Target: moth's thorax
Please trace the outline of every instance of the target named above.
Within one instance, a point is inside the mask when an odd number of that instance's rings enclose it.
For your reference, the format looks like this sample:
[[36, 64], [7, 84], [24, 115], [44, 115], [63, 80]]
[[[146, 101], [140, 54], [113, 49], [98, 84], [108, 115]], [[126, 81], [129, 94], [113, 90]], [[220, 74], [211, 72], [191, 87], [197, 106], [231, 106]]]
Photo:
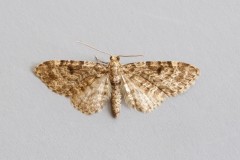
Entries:
[[121, 65], [119, 61], [120, 60], [119, 56], [111, 56], [110, 58], [109, 67], [109, 71], [110, 75], [109, 73], [110, 82], [113, 84], [115, 84], [120, 83], [121, 69]]

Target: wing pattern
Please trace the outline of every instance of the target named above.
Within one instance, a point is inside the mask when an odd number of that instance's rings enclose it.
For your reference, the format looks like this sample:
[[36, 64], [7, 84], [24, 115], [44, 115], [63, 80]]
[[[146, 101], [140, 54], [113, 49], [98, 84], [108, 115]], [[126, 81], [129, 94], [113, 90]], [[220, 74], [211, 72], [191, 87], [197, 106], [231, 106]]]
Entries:
[[[195, 81], [199, 74], [199, 69], [189, 64], [181, 62], [165, 61], [167, 62], [155, 61], [149, 61], [147, 62], [139, 62], [123, 65], [119, 68], [122, 72], [119, 72], [121, 79], [121, 92], [127, 104], [141, 112], [150, 112], [158, 106], [168, 97], [175, 96], [187, 90]], [[111, 96], [111, 84], [109, 78], [110, 71], [107, 64], [84, 61], [72, 61], [62, 60], [60, 61], [52, 60], [44, 62], [35, 68], [34, 72], [52, 91], [70, 98], [75, 108], [86, 114], [92, 114], [101, 110], [104, 104]]]
[[[35, 68], [35, 73], [47, 86], [49, 88], [53, 91], [61, 95], [64, 95], [71, 98], [71, 100], [75, 107], [86, 114], [90, 114], [95, 113], [101, 109], [100, 105], [102, 106], [105, 101], [110, 97], [109, 92], [111, 91], [106, 91], [109, 87], [108, 79], [106, 75], [108, 74], [108, 69], [107, 71], [106, 65], [98, 63], [85, 61], [71, 61], [63, 60], [59, 61], [53, 60], [44, 62]], [[84, 98], [83, 94], [89, 95], [92, 98], [84, 99]], [[96, 103], [96, 97], [99, 105], [95, 105]], [[80, 103], [77, 97], [83, 101]], [[89, 107], [89, 111], [85, 110]], [[97, 93], [96, 89], [99, 89]], [[102, 97], [103, 92], [105, 94]]]
[[168, 61], [164, 62], [158, 61], [150, 61], [146, 62], [139, 62], [123, 65], [123, 85], [122, 90], [126, 103], [136, 109], [143, 112], [147, 112], [151, 111], [159, 105], [164, 99], [168, 97], [175, 96], [187, 90], [195, 81], [199, 74], [199, 69], [189, 64], [180, 62], [176, 62]]

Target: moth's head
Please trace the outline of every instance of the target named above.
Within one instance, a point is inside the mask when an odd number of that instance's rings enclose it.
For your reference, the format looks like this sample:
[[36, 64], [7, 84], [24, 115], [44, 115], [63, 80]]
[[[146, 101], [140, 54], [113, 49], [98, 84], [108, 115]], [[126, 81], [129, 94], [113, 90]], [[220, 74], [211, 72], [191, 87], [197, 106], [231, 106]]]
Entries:
[[116, 61], [120, 61], [120, 56], [110, 56], [110, 60]]

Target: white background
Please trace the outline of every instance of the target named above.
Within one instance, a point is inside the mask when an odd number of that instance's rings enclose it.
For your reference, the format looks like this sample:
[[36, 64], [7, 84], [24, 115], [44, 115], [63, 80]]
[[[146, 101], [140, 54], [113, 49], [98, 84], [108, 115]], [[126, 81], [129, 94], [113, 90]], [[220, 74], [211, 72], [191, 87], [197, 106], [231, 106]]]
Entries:
[[[120, 0], [43, 0], [39, 1], [21, 0], [0, 0], [0, 7], [0, 147], [0, 159], [14, 160], [41, 159], [61, 160], [68, 159], [122, 159], [207, 160], [240, 160], [240, 96], [239, 92], [240, 74], [240, 0], [234, 0]], [[107, 62], [109, 57], [76, 43], [79, 39], [102, 50], [117, 54], [144, 54], [144, 57], [132, 58], [122, 58], [120, 62], [125, 63], [137, 61], [158, 60], [164, 61], [169, 60], [182, 61], [193, 64], [201, 69], [201, 74], [195, 86], [180, 96], [169, 99], [153, 112], [148, 114], [143, 114], [128, 108], [123, 104], [119, 119], [113, 119], [110, 112], [110, 106], [106, 105], [101, 113], [91, 116], [86, 116], [72, 107], [69, 99], [51, 92], [32, 72], [33, 67], [46, 60], [55, 59], [67, 59], [93, 61], [95, 55]]]

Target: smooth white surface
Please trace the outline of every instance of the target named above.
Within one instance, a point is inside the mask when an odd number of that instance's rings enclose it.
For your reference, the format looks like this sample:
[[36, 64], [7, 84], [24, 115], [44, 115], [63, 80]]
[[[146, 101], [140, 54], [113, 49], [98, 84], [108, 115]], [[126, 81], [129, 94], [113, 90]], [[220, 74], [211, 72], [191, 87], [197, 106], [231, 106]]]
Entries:
[[[119, 1], [105, 0], [50, 0], [33, 1], [27, 0], [0, 0], [0, 7], [0, 132], [0, 159], [4, 160], [27, 159], [83, 159], [128, 159], [203, 160], [240, 160], [240, 96], [239, 92], [240, 86], [240, 9], [240, 0], [204, 0], [200, 1], [158, 0], [123, 0]], [[58, 95], [50, 91], [32, 72], [32, 68], [43, 61], [53, 59], [66, 59], [94, 61], [94, 55], [107, 62], [109, 57], [76, 43], [79, 39], [102, 50], [118, 54], [145, 54], [145, 57], [131, 58], [122, 58], [120, 62], [125, 63], [136, 61], [159, 60], [171, 60], [188, 62], [197, 66], [201, 69], [201, 75], [195, 86], [183, 95], [169, 99], [153, 112], [149, 114], [143, 114], [128, 108], [123, 104], [120, 116], [117, 120], [111, 117], [109, 104], [105, 106], [103, 111], [93, 116], [86, 116], [74, 109], [67, 98]]]

